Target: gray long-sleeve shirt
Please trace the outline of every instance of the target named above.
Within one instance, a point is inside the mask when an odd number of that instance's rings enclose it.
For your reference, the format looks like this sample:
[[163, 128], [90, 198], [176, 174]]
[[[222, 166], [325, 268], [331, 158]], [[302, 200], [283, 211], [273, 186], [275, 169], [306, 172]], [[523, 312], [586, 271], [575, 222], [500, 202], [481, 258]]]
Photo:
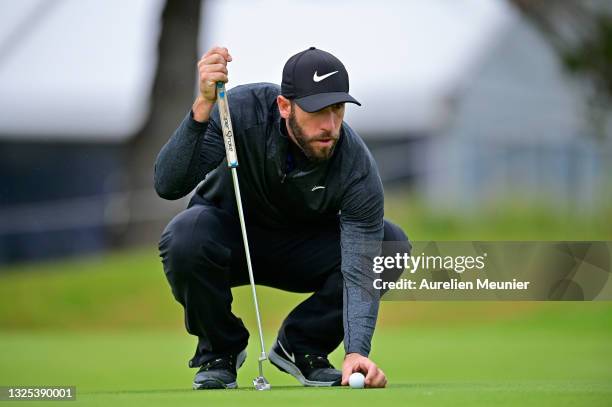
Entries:
[[[287, 168], [287, 157], [292, 141], [287, 137], [284, 120], [280, 116], [276, 102], [281, 87], [267, 83], [259, 83], [239, 86], [229, 91], [228, 95], [239, 165], [239, 179], [246, 219], [271, 228], [297, 227], [301, 224], [315, 225], [319, 223], [340, 222], [342, 269], [344, 284], [343, 297], [344, 345], [346, 353], [356, 352], [368, 357], [379, 308], [379, 293], [371, 287], [374, 276], [371, 266], [371, 259], [379, 254], [383, 235], [383, 189], [376, 165], [369, 151], [361, 139], [346, 123], [342, 124], [340, 137], [330, 160], [316, 164], [305, 159], [294, 169]], [[203, 123], [196, 122], [189, 113], [160, 152], [155, 163], [155, 188], [159, 196], [166, 199], [178, 199], [188, 194], [203, 179], [190, 204], [201, 202], [215, 205], [237, 215], [236, 206], [230, 171], [227, 167], [218, 109], [216, 104], [208, 121]]]

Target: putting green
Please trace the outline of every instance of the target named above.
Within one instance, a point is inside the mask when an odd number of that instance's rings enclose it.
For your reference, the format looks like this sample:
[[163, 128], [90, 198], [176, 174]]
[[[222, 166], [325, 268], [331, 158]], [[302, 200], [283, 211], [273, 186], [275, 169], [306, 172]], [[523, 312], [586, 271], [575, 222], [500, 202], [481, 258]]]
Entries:
[[[385, 369], [390, 381], [389, 388], [382, 390], [324, 389], [307, 389], [300, 387], [294, 379], [267, 364], [266, 375], [273, 385], [273, 390], [267, 393], [253, 391], [250, 382], [256, 374], [257, 365], [255, 357], [250, 357], [239, 373], [239, 390], [198, 392], [188, 389], [194, 370], [187, 368], [185, 362], [193, 348], [193, 339], [179, 333], [151, 332], [83, 333], [3, 333], [0, 337], [0, 346], [3, 350], [0, 365], [0, 383], [15, 385], [77, 385], [77, 404], [89, 405], [146, 406], [174, 404], [197, 405], [204, 403], [247, 403], [257, 406], [332, 404], [337, 405], [351, 405], [369, 402], [381, 402], [385, 405], [447, 405], [451, 404], [486, 405], [608, 405], [612, 399], [610, 332], [585, 323], [572, 332], [569, 326], [535, 328], [535, 320], [524, 325], [515, 320], [510, 327], [497, 326], [462, 328], [424, 328], [386, 329], [377, 333], [373, 358]], [[252, 344], [249, 349], [251, 356], [257, 355], [257, 351]], [[337, 353], [331, 358], [337, 362], [341, 355]]]
[[[383, 390], [327, 389], [304, 389], [292, 378], [267, 363], [265, 373], [274, 388], [269, 392], [254, 392], [250, 382], [257, 373], [257, 340], [252, 336], [247, 361], [238, 376], [239, 390], [192, 392], [190, 385], [195, 370], [186, 367], [196, 341], [184, 332], [180, 307], [173, 301], [154, 253], [148, 250], [74, 261], [25, 266], [28, 270], [9, 270], [0, 276], [0, 385], [76, 385], [77, 401], [66, 405], [134, 406], [177, 405], [235, 405], [242, 403], [249, 406], [352, 405], [366, 404], [428, 406], [445, 405], [516, 405], [527, 406], [612, 405], [612, 303], [383, 302], [371, 357], [386, 371], [390, 385]], [[282, 319], [303, 296], [259, 287], [266, 341], [269, 346]], [[256, 332], [248, 286], [235, 290], [235, 309], [252, 333]], [[330, 358], [339, 366], [342, 355], [339, 349]]]

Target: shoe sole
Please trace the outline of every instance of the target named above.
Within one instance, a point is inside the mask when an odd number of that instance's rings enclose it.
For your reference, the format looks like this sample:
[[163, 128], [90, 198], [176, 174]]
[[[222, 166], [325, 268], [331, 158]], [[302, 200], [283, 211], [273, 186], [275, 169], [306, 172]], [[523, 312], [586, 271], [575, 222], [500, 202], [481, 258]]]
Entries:
[[219, 380], [212, 379], [199, 383], [193, 383], [193, 390], [212, 390], [219, 389], [217, 390], [230, 389], [234, 389], [238, 387], [236, 382], [229, 383], [225, 383]]
[[272, 348], [268, 355], [270, 362], [280, 370], [293, 376], [299, 381], [302, 385], [310, 387], [331, 387], [337, 381], [328, 382], [316, 381], [312, 381], [305, 378], [298, 367], [294, 364], [284, 358], [274, 351], [274, 348]]
[[[193, 382], [192, 387], [195, 390], [225, 389], [233, 389], [238, 388], [237, 382], [225, 383], [219, 380], [211, 379], [200, 383]], [[237, 359], [237, 370], [242, 366], [246, 358], [246, 350], [243, 350], [238, 354]]]

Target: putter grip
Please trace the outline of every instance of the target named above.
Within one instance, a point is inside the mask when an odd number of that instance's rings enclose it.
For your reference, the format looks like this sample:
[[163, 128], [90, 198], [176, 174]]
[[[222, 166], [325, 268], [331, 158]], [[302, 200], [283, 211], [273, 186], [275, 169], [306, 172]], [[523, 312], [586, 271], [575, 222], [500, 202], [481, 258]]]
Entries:
[[224, 83], [222, 82], [217, 82], [216, 86], [217, 92], [217, 101], [219, 109], [224, 142], [225, 146], [228, 167], [233, 168], [238, 167], [238, 161], [231, 120], [228, 101]]

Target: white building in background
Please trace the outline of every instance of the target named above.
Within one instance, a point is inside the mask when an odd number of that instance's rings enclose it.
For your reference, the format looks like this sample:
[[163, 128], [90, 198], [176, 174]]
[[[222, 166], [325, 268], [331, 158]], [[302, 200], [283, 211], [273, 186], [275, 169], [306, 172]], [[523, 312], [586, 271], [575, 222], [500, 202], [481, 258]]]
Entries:
[[612, 135], [609, 130], [606, 143], [598, 142], [594, 127], [589, 123], [585, 89], [563, 71], [558, 57], [534, 28], [521, 19], [515, 17], [468, 81], [458, 101], [453, 118], [439, 135], [430, 139], [420, 167], [425, 171], [417, 178], [420, 188], [425, 194], [430, 205], [447, 210], [479, 210], [484, 205], [506, 201], [513, 203], [540, 200], [548, 207], [558, 210], [571, 210], [572, 214], [588, 213], [604, 204], [611, 191]]
[[295, 1], [283, 6], [272, 0], [262, 0], [252, 3], [257, 7], [245, 7], [243, 1], [209, 0], [203, 10], [201, 52], [215, 44], [227, 45], [233, 56], [230, 85], [261, 81], [278, 82], [284, 63], [289, 56], [309, 46], [316, 46], [336, 54], [348, 66], [351, 82], [351, 93], [363, 103], [362, 107], [348, 106], [346, 119], [372, 147], [383, 177], [387, 181], [405, 178], [415, 180], [430, 206], [445, 209], [477, 210], [490, 202], [542, 197], [560, 209], [569, 207], [589, 210], [597, 207], [600, 187], [607, 180], [605, 164], [611, 156], [588, 136], [591, 130], [585, 118], [585, 98], [578, 85], [564, 74], [557, 57], [542, 37], [503, 0], [488, 0], [464, 2], [449, 0], [411, 2], [390, 1], [376, 8], [371, 1], [341, 1], [337, 2]]
[[157, 61], [157, 46], [163, 0], [21, 0], [0, 2], [0, 113], [0, 140], [115, 143], [123, 142], [138, 131], [148, 114], [150, 92]]

